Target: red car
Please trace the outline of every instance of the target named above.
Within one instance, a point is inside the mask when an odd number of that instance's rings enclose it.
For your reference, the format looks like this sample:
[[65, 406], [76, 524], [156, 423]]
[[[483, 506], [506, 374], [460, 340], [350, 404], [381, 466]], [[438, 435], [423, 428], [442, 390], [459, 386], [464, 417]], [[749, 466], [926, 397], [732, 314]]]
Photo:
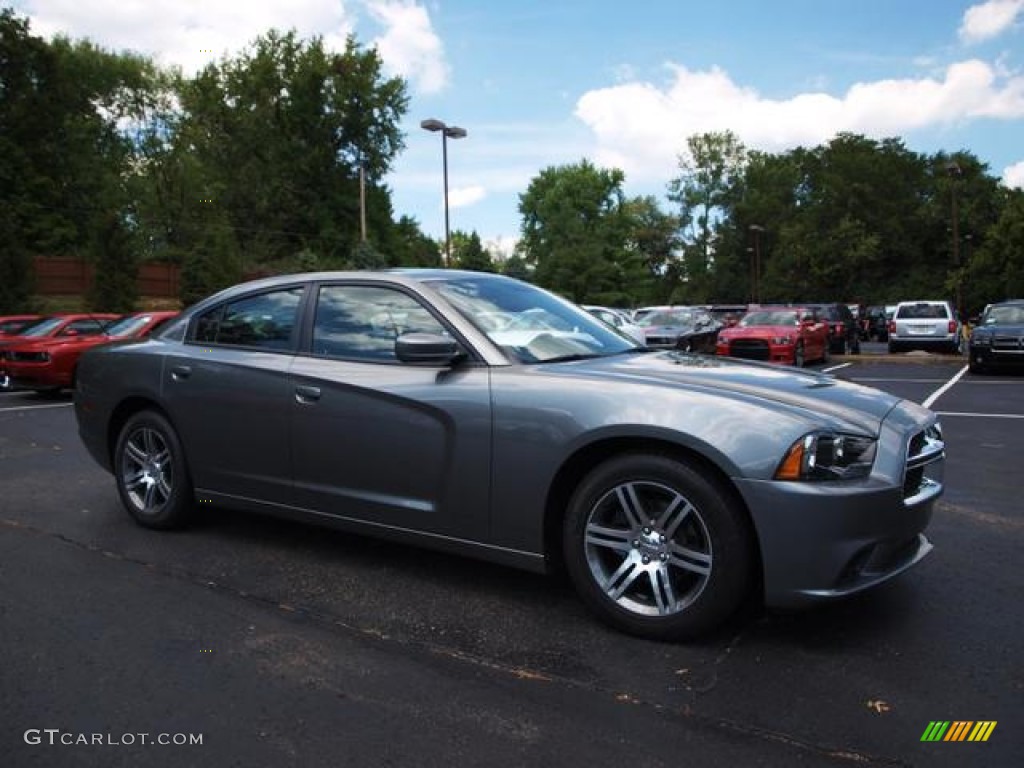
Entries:
[[[4, 340], [7, 347], [0, 352], [0, 379], [6, 379], [6, 386], [31, 389], [41, 392], [54, 392], [74, 386], [75, 371], [79, 357], [86, 349], [115, 340], [144, 336], [175, 316], [177, 312], [140, 312], [125, 316], [106, 314], [78, 315], [66, 315], [49, 318], [20, 336]], [[51, 333], [42, 332], [49, 328]]]
[[41, 319], [40, 315], [11, 315], [9, 316], [0, 316], [0, 338], [19, 334], [25, 328]]
[[829, 361], [828, 327], [811, 308], [801, 307], [762, 307], [745, 314], [736, 326], [724, 329], [719, 333], [716, 350], [718, 355], [787, 364], [802, 367], [807, 360]]

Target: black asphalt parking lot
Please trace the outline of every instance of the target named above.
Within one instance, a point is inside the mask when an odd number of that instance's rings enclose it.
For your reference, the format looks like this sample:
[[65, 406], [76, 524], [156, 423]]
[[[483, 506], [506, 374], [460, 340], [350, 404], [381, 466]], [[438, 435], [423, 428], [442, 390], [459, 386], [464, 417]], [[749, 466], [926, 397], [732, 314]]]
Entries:
[[[0, 394], [0, 646], [4, 658], [0, 695], [0, 766], [424, 766], [474, 765], [789, 766], [793, 765], [1018, 766], [1024, 742], [1024, 667], [1021, 650], [1024, 573], [1017, 557], [1024, 539], [1021, 495], [1024, 448], [1024, 375], [972, 376], [957, 359], [866, 354], [832, 361], [831, 373], [928, 404], [941, 415], [947, 444], [947, 489], [928, 532], [936, 551], [904, 576], [865, 596], [800, 613], [747, 612], [716, 635], [692, 644], [655, 644], [620, 635], [594, 622], [564, 582], [499, 567], [270, 519], [210, 510], [188, 531], [163, 534], [138, 528], [121, 508], [111, 479], [91, 461], [78, 441], [70, 402], [17, 393]], [[987, 743], [921, 742], [931, 721], [997, 721]], [[202, 744], [150, 744], [161, 737], [201, 737]]]

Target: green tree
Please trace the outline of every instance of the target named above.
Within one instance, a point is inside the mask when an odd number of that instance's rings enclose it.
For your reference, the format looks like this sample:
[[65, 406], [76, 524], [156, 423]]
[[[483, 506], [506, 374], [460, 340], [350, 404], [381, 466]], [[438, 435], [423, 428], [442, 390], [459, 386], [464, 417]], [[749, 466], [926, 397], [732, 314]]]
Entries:
[[240, 281], [243, 275], [243, 265], [237, 240], [224, 212], [211, 208], [197, 224], [198, 238], [194, 245], [183, 252], [181, 268], [181, 299], [184, 306], [189, 306], [221, 289], [228, 287]]
[[645, 273], [643, 292], [634, 298], [638, 304], [660, 304], [669, 302], [680, 285], [683, 278], [683, 271], [680, 259], [679, 218], [663, 212], [654, 196], [632, 198], [625, 202], [625, 212], [628, 218], [628, 245], [642, 265]]
[[437, 242], [423, 233], [417, 221], [410, 216], [402, 216], [385, 236], [384, 248], [389, 257], [389, 262], [392, 266], [415, 267], [442, 267], [441, 251]]
[[741, 175], [746, 162], [746, 150], [735, 134], [728, 131], [707, 133], [691, 136], [687, 141], [688, 151], [679, 157], [680, 176], [669, 182], [669, 199], [679, 204], [683, 251], [682, 287], [679, 292], [687, 301], [704, 302], [709, 299], [712, 283], [710, 276], [714, 269], [715, 254], [718, 249], [717, 234], [729, 207], [736, 181]]
[[452, 232], [452, 246], [454, 266], [460, 269], [488, 272], [496, 272], [497, 270], [492, 256], [483, 246], [478, 233], [474, 231], [468, 235], [460, 231]]
[[1005, 299], [1024, 297], [1024, 190], [1001, 188], [999, 196], [999, 217], [987, 231], [979, 247], [972, 253], [964, 276], [967, 287], [966, 294], [966, 305], [969, 315], [977, 314], [986, 304]]
[[528, 263], [534, 267], [533, 279], [540, 285], [560, 293], [578, 303], [588, 302], [629, 305], [643, 289], [643, 269], [639, 257], [629, 247], [629, 220], [623, 205], [622, 185], [625, 177], [620, 170], [599, 169], [585, 160], [577, 164], [547, 168], [532, 180], [527, 191], [520, 196], [519, 211], [522, 217], [520, 248]]
[[137, 283], [138, 266], [137, 252], [132, 241], [132, 235], [125, 223], [117, 213], [111, 212], [97, 225], [92, 244], [91, 260], [95, 268], [95, 278], [88, 297], [88, 302], [91, 308], [98, 311], [125, 313], [133, 311], [138, 298]]
[[378, 217], [380, 181], [403, 144], [398, 123], [408, 104], [403, 80], [382, 77], [380, 60], [375, 50], [363, 51], [351, 37], [340, 54], [326, 50], [321, 39], [300, 40], [294, 32], [270, 31], [237, 56], [210, 65], [195, 77], [178, 83], [182, 110], [166, 160], [180, 165], [182, 149], [198, 163], [198, 172], [186, 179], [200, 186], [186, 190], [184, 200], [194, 208], [210, 198], [224, 210], [240, 247], [250, 265], [271, 266], [309, 248], [327, 263], [349, 260], [359, 242], [359, 168], [365, 169], [368, 218], [373, 241], [391, 224], [390, 216]]
[[525, 259], [516, 252], [502, 262], [500, 271], [505, 276], [524, 281], [531, 281], [532, 276], [528, 265]]

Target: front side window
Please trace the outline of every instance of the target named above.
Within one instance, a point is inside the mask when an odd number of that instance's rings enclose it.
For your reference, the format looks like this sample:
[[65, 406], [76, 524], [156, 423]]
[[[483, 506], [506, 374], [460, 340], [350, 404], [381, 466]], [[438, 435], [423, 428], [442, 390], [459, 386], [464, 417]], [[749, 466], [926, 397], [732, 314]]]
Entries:
[[213, 308], [198, 316], [195, 322], [194, 341], [200, 343], [258, 348], [272, 350], [286, 350], [292, 347], [299, 306], [303, 291], [300, 286], [242, 298]]
[[317, 303], [313, 330], [312, 351], [314, 355], [377, 362], [396, 362], [395, 341], [402, 334], [413, 333], [448, 334], [440, 322], [414, 298], [403, 292], [386, 287], [363, 285], [325, 285], [320, 288]]

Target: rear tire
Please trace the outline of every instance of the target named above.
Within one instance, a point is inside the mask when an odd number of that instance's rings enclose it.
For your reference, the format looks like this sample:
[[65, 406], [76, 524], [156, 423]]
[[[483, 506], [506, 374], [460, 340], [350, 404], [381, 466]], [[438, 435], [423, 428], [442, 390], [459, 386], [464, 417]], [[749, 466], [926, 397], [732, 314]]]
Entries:
[[563, 543], [566, 569], [583, 602], [600, 619], [619, 630], [650, 639], [672, 640], [695, 636], [715, 628], [738, 609], [750, 587], [753, 561], [752, 537], [746, 519], [733, 498], [708, 472], [666, 456], [653, 454], [625, 454], [601, 463], [586, 476], [572, 496], [564, 522]]
[[183, 526], [193, 514], [194, 501], [192, 485], [187, 469], [183, 447], [174, 429], [164, 416], [153, 410], [143, 410], [130, 417], [120, 431], [114, 454], [114, 475], [120, 497], [129, 514], [142, 526], [155, 529], [169, 529]]

